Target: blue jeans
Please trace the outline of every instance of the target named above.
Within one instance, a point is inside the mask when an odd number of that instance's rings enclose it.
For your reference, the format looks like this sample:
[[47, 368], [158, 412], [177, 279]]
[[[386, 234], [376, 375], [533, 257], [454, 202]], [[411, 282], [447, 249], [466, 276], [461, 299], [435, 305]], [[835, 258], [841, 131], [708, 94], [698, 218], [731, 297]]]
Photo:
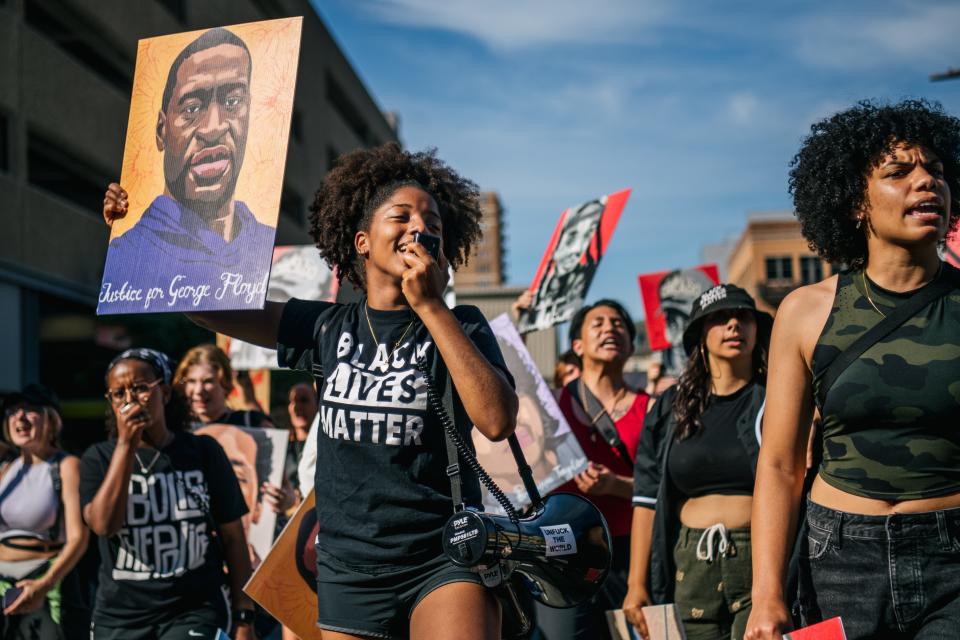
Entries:
[[837, 616], [841, 616], [848, 640], [914, 638], [927, 640], [960, 637], [960, 509], [884, 516], [864, 516], [832, 510], [808, 501], [807, 521], [808, 532], [800, 559], [799, 598], [801, 621], [806, 625]]

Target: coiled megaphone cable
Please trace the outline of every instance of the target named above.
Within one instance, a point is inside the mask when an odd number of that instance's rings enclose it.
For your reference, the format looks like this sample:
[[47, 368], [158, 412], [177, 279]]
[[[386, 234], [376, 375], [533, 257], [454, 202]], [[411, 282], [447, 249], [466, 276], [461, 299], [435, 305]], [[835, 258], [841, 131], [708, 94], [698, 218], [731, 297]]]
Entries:
[[[504, 510], [510, 521], [515, 524], [519, 524], [519, 516], [509, 499], [482, 467], [475, 456], [463, 440], [439, 398], [437, 397], [435, 381], [428, 369], [425, 358], [416, 358], [416, 368], [424, 377], [427, 383], [427, 397], [429, 406], [437, 415], [447, 435], [454, 444], [459, 454], [460, 459], [475, 473], [483, 484]], [[452, 379], [448, 382], [452, 384]]]

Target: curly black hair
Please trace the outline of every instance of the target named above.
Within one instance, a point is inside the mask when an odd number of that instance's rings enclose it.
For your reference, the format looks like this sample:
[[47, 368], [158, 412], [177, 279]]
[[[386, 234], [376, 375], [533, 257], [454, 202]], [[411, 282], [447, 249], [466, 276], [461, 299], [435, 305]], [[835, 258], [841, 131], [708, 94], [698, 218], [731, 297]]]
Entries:
[[865, 232], [856, 228], [853, 213], [865, 207], [868, 174], [900, 143], [922, 146], [934, 152], [943, 163], [945, 178], [951, 190], [951, 213], [948, 228], [952, 234], [960, 217], [960, 120], [945, 113], [939, 103], [921, 99], [904, 101], [893, 105], [861, 100], [853, 107], [813, 124], [799, 151], [790, 162], [789, 190], [794, 199], [795, 213], [811, 249], [830, 262], [856, 267], [864, 265], [867, 255]]
[[339, 280], [345, 278], [362, 289], [365, 279], [363, 260], [355, 251], [354, 240], [357, 231], [368, 229], [374, 212], [401, 186], [417, 185], [429, 193], [437, 203], [442, 221], [444, 254], [454, 270], [466, 263], [472, 247], [481, 237], [479, 193], [475, 183], [462, 177], [436, 157], [435, 149], [414, 153], [403, 151], [397, 143], [388, 143], [372, 149], [360, 149], [341, 156], [336, 165], [326, 176], [310, 208], [310, 232], [322, 256], [330, 267], [337, 269]]

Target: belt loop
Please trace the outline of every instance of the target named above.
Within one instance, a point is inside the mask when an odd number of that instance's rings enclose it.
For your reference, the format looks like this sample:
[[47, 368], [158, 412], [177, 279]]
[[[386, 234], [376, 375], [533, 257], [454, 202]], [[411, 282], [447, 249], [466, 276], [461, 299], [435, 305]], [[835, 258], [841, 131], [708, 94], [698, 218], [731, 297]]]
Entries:
[[942, 509], [935, 512], [937, 520], [938, 533], [942, 550], [949, 551], [952, 547], [952, 543], [947, 523], [946, 515]]
[[841, 548], [842, 530], [843, 512], [834, 509], [831, 536], [832, 534], [835, 549], [839, 550]]

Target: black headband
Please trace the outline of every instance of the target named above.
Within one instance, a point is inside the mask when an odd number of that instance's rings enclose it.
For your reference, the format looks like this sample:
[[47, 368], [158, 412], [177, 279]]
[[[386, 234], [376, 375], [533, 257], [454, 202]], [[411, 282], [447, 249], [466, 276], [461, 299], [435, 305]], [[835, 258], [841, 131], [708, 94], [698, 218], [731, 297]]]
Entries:
[[133, 348], [123, 352], [112, 360], [107, 367], [107, 374], [115, 367], [118, 362], [128, 359], [136, 359], [147, 363], [153, 368], [158, 377], [162, 379], [164, 383], [170, 385], [172, 378], [172, 364], [169, 358], [163, 353], [156, 350], [144, 348]]

